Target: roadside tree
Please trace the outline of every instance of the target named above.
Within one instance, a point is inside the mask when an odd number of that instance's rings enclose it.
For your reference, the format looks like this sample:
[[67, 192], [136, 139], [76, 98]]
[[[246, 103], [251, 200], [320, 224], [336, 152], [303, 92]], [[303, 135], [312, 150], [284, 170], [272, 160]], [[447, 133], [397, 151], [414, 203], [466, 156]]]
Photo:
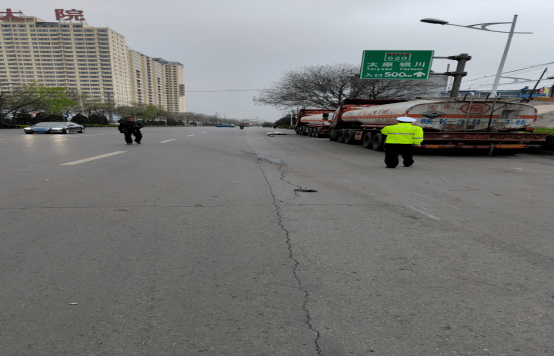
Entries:
[[379, 80], [359, 80], [359, 65], [343, 63], [344, 64], [311, 66], [303, 67], [284, 72], [280, 80], [273, 83], [270, 88], [262, 90], [258, 96], [253, 98], [255, 104], [272, 106], [286, 111], [292, 107], [310, 107], [331, 110], [336, 109], [344, 99], [351, 98], [377, 99], [381, 98], [404, 99], [412, 99], [418, 96], [423, 96], [437, 86], [433, 83], [417, 81]]
[[62, 118], [61, 113], [70, 109], [75, 103], [65, 91], [65, 89], [60, 87], [46, 87], [35, 82], [33, 83], [17, 87], [10, 91], [0, 93], [0, 122], [6, 122], [6, 118], [10, 118], [9, 121], [13, 124], [25, 123], [26, 124], [31, 124], [36, 121], [27, 113], [31, 111], [46, 113]]

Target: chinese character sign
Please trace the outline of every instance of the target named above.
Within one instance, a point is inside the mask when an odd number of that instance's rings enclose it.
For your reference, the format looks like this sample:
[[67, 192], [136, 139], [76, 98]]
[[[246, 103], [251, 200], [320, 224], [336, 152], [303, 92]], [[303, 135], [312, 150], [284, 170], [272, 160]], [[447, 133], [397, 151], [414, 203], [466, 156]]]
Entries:
[[409, 51], [392, 51], [372, 50], [363, 52], [362, 65], [360, 75], [360, 79], [385, 79], [408, 80], [427, 80], [429, 77], [434, 51], [425, 51], [421, 50]]
[[77, 21], [85, 21], [85, 19], [83, 16], [83, 11], [74, 9], [70, 10], [59, 9], [55, 9], [56, 16], [56, 20], [61, 21], [59, 20], [68, 21], [74, 20]]
[[0, 15], [5, 15], [1, 17], [0, 16], [0, 20], [4, 20], [13, 19], [17, 21], [24, 21], [24, 19], [20, 17], [15, 16], [14, 14], [24, 14], [21, 12], [14, 12], [10, 9], [6, 9], [6, 11], [2, 12], [0, 12]]

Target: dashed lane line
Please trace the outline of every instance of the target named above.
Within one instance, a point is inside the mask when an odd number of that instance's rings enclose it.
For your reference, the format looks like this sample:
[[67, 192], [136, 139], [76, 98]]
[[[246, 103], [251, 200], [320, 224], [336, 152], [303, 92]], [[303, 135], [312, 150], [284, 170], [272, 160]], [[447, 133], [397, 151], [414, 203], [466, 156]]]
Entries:
[[435, 220], [440, 220], [440, 219], [422, 210], [420, 210], [412, 206], [408, 205], [408, 207], [409, 207], [415, 211], [420, 213], [426, 216]]
[[159, 142], [160, 143], [165, 143], [176, 140], [177, 139], [170, 139], [168, 140], [167, 140]]
[[125, 151], [116, 151], [118, 152], [114, 152], [106, 154], [93, 157], [81, 160], [71, 162], [62, 164], [60, 165], [75, 165], [91, 161], [107, 157], [123, 153], [127, 152]]

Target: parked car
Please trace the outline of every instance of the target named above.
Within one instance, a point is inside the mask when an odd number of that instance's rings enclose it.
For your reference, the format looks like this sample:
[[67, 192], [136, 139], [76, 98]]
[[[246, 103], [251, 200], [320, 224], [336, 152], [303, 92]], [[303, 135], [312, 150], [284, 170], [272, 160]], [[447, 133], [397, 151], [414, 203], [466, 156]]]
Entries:
[[61, 133], [68, 134], [72, 132], [85, 133], [85, 127], [81, 125], [75, 123], [69, 122], [41, 122], [23, 129], [26, 134], [43, 133]]
[[233, 124], [218, 124], [220, 125], [216, 125], [216, 127], [230, 127], [234, 128], [236, 126]]

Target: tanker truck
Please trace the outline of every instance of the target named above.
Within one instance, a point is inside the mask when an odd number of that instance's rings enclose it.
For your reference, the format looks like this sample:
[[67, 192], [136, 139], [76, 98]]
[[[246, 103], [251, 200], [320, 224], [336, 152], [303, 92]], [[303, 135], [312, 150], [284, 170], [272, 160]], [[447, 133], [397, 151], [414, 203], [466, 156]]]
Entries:
[[397, 124], [397, 117], [406, 116], [416, 119], [415, 125], [422, 127], [424, 131], [424, 142], [416, 149], [488, 149], [490, 153], [497, 150], [516, 152], [526, 148], [540, 147], [546, 140], [546, 134], [534, 134], [532, 126], [537, 117], [537, 110], [529, 105], [508, 100], [496, 99], [471, 99], [467, 100], [463, 98], [434, 98], [418, 99], [413, 101], [386, 99], [346, 99], [334, 113], [329, 128], [329, 140], [349, 144], [362, 144], [365, 148], [382, 151], [386, 137], [379, 132], [385, 126]]
[[333, 113], [333, 110], [317, 109], [300, 109], [297, 118], [298, 118], [296, 127], [295, 128], [295, 132], [300, 135], [306, 135], [316, 137], [318, 138], [329, 134], [329, 128], [331, 121], [329, 117], [329, 113]]

